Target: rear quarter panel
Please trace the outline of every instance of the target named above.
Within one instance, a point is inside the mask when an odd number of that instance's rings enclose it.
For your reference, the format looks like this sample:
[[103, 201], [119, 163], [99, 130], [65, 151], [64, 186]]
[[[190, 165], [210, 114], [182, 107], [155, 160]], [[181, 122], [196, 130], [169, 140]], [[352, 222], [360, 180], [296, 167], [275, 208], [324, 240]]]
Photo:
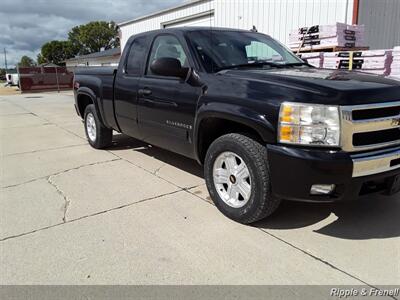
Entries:
[[77, 106], [78, 104], [80, 94], [84, 94], [91, 97], [94, 103], [102, 121], [108, 128], [112, 128], [118, 130], [118, 127], [114, 116], [113, 95], [114, 73], [115, 72], [113, 68], [88, 68], [88, 70], [78, 70], [75, 74], [75, 82], [79, 82], [79, 87], [76, 93]]

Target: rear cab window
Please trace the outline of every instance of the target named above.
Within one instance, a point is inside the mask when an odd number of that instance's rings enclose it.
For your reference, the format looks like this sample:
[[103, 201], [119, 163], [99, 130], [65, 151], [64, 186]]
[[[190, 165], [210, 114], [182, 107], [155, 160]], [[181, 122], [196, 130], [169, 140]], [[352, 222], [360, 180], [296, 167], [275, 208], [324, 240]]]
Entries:
[[142, 73], [143, 63], [146, 57], [147, 47], [146, 48], [147, 42], [147, 38], [146, 36], [142, 36], [137, 38], [133, 41], [129, 50], [125, 67], [125, 73], [131, 76], [140, 76]]

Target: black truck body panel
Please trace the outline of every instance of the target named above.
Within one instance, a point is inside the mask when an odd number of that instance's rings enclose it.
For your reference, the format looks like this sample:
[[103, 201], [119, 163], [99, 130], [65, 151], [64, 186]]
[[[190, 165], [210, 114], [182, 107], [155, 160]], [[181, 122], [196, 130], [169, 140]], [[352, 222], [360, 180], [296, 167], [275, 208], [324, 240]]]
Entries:
[[[339, 149], [329, 148], [301, 147], [282, 145], [277, 142], [277, 134], [279, 111], [283, 101], [292, 102], [335, 105], [340, 106], [400, 101], [400, 82], [382, 77], [352, 71], [318, 69], [307, 66], [276, 68], [229, 69], [211, 73], [204, 70], [197, 58], [192, 46], [188, 41], [191, 31], [208, 30], [204, 28], [177, 28], [154, 31], [133, 36], [128, 40], [117, 69], [111, 68], [100, 68], [78, 69], [75, 74], [75, 95], [77, 111], [83, 118], [80, 102], [82, 96], [89, 96], [94, 103], [103, 122], [107, 127], [163, 148], [197, 160], [202, 162], [200, 132], [204, 120], [215, 118], [234, 122], [255, 130], [268, 149], [273, 191], [277, 196], [291, 200], [328, 201], [354, 198], [359, 195], [364, 183], [389, 178], [400, 173], [399, 170], [366, 178], [352, 179], [353, 164], [350, 154]], [[181, 78], [147, 75], [145, 71], [152, 43], [157, 36], [170, 34], [177, 38], [182, 45], [192, 71], [196, 73], [201, 84], [189, 84], [187, 80]], [[312, 197], [309, 193], [312, 183], [335, 183], [338, 187], [335, 195], [328, 197]], [[127, 74], [127, 61], [132, 43], [141, 38], [140, 58], [134, 74]]]
[[[392, 186], [391, 180], [400, 173], [398, 169], [388, 172], [357, 178], [352, 178], [353, 166], [351, 158], [347, 153], [340, 151], [331, 152], [313, 149], [304, 149], [271, 145], [267, 146], [270, 161], [270, 166], [273, 190], [276, 195], [282, 199], [315, 202], [319, 201], [324, 202], [328, 202], [352, 199], [357, 199], [359, 195], [377, 192], [384, 192], [388, 193]], [[317, 182], [320, 184], [336, 184], [336, 189], [334, 195], [324, 196], [310, 195], [311, 186]], [[367, 153], [364, 157], [368, 157]], [[400, 149], [398, 146], [396, 150]]]

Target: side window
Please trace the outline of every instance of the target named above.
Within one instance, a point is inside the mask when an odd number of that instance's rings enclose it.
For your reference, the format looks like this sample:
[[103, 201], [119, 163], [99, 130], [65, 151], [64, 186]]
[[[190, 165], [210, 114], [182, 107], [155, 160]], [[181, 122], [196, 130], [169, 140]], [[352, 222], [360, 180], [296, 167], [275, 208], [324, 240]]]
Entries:
[[178, 59], [183, 67], [188, 67], [187, 57], [184, 51], [182, 46], [176, 37], [169, 35], [163, 35], [157, 37], [154, 41], [149, 58], [147, 69], [147, 74], [153, 74], [150, 69], [150, 64], [155, 60], [163, 57], [174, 58]]
[[134, 40], [129, 51], [125, 70], [127, 74], [132, 75], [137, 75], [137, 76], [141, 75], [142, 66], [145, 59], [146, 49], [146, 37], [142, 36], [144, 37], [139, 37]]

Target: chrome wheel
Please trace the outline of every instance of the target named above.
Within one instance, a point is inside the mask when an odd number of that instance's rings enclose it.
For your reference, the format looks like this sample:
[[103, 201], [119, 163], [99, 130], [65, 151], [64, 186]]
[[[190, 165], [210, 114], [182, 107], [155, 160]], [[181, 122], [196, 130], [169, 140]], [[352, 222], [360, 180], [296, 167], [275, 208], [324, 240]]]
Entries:
[[93, 142], [97, 141], [96, 140], [96, 125], [94, 117], [92, 113], [88, 113], [86, 117], [86, 128], [89, 139]]
[[213, 179], [215, 187], [221, 199], [228, 205], [234, 208], [239, 208], [244, 206], [249, 201], [251, 194], [251, 179], [248, 168], [243, 159], [233, 152], [222, 152], [217, 158], [214, 163], [213, 170]]

